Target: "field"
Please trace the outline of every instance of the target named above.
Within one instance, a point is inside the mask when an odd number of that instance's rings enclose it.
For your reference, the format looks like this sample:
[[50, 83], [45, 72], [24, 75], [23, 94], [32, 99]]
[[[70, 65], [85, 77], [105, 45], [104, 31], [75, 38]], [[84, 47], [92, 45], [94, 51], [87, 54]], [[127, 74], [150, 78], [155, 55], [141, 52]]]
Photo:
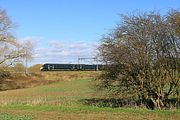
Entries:
[[45, 72], [41, 75], [45, 76], [46, 80], [56, 80], [56, 83], [49, 84], [31, 88], [18, 89], [14, 90], [2, 91], [0, 93], [0, 120], [64, 120], [77, 120], [81, 119], [86, 120], [99, 120], [103, 119], [112, 120], [118, 120], [122, 119], [131, 120], [173, 120], [180, 120], [180, 110], [165, 110], [159, 111], [153, 110], [155, 111], [145, 109], [119, 108], [110, 108], [106, 107], [102, 108], [93, 106], [84, 105], [81, 101], [85, 99], [98, 98], [95, 94], [94, 90], [90, 88], [90, 83], [97, 73], [95, 72]]

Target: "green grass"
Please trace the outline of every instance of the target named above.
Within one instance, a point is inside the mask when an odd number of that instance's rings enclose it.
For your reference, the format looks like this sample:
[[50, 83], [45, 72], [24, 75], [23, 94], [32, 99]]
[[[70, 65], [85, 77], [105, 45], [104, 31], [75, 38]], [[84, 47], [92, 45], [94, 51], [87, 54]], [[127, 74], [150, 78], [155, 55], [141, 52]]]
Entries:
[[41, 106], [25, 105], [12, 104], [12, 105], [5, 106], [1, 106], [0, 109], [4, 109], [9, 110], [7, 109], [12, 110], [10, 109], [19, 110], [17, 109], [32, 111], [51, 111], [68, 112], [79, 113], [79, 112], [83, 113], [90, 112], [105, 112], [122, 113], [120, 112], [129, 113], [136, 113], [145, 114], [152, 113], [150, 114], [155, 113], [164, 115], [173, 114], [180, 114], [180, 110], [160, 110], [162, 111], [155, 110], [139, 109], [141, 108], [136, 109], [132, 108], [111, 108], [107, 107], [101, 108], [93, 106], [82, 106], [84, 105], [76, 107], [74, 106], [75, 107], [59, 106], [49, 106], [45, 105]]
[[153, 110], [155, 111], [145, 109], [119, 108], [110, 108], [106, 107], [102, 108], [94, 106], [83, 105], [80, 101], [83, 99], [94, 98], [96, 97], [94, 91], [88, 87], [91, 79], [87, 78], [79, 79], [80, 78], [72, 80], [62, 81], [48, 85], [31, 88], [22, 89], [16, 90], [12, 90], [0, 92], [0, 120], [29, 120], [33, 119], [42, 120], [46, 119], [50, 120], [67, 119], [84, 119], [88, 120], [101, 119], [107, 119], [111, 120], [118, 119], [116, 120], [123, 119], [128, 119], [141, 120], [145, 119], [149, 120], [153, 119], [164, 120], [180, 120], [180, 110], [161, 110], [163, 111]]

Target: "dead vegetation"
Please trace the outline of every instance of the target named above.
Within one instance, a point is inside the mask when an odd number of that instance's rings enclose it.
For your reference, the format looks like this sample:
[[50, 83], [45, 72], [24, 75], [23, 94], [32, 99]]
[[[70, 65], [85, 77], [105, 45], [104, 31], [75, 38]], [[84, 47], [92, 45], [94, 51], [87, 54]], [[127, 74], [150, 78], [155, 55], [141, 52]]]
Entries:
[[81, 79], [91, 79], [96, 77], [98, 73], [94, 71], [95, 72], [89, 71], [79, 71], [81, 72], [75, 71], [68, 71], [44, 72], [29, 73], [29, 75], [25, 75], [25, 73], [12, 73], [7, 71], [1, 70], [0, 71], [0, 80], [1, 78], [0, 85], [0, 89], [1, 91], [6, 90], [16, 89], [25, 88], [33, 87], [38, 86], [45, 85], [61, 81], [67, 81]]

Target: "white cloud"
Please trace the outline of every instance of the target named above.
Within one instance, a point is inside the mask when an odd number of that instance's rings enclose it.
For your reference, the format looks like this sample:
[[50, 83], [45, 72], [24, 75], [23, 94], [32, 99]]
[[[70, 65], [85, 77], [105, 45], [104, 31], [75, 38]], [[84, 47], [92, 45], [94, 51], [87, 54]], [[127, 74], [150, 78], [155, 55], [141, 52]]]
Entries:
[[45, 46], [43, 46], [40, 42], [38, 45], [36, 49], [35, 48], [34, 57], [33, 63], [77, 63], [78, 56], [79, 57], [94, 57], [96, 54], [96, 52], [98, 44], [95, 42], [90, 42], [78, 41], [68, 42], [64, 41], [54, 40], [55, 41], [48, 42], [47, 41]]

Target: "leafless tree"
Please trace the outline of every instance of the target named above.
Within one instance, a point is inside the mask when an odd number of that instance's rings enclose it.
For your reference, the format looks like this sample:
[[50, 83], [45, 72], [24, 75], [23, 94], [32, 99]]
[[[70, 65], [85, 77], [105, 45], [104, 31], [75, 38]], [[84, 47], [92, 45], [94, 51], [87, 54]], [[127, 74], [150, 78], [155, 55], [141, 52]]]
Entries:
[[21, 44], [13, 35], [12, 32], [12, 30], [15, 26], [7, 15], [5, 11], [0, 9], [0, 65], [3, 66], [7, 66], [12, 64], [17, 61], [21, 58], [31, 58], [32, 54], [31, 52], [33, 47], [31, 46], [33, 46], [31, 41], [26, 41], [26, 42]]
[[169, 14], [168, 19], [173, 29], [175, 30], [176, 34], [180, 36], [180, 12], [176, 10], [173, 10], [169, 12]]
[[5, 11], [0, 9], [0, 65], [1, 65], [8, 62], [9, 64], [11, 63], [17, 58], [23, 55], [24, 54], [20, 51], [19, 50], [20, 46], [17, 42], [16, 38], [12, 35], [11, 31], [14, 26], [14, 25], [7, 15]]
[[32, 39], [28, 39], [30, 40], [26, 40], [20, 45], [22, 46], [22, 50], [20, 50], [24, 53], [25, 65], [25, 74], [28, 75], [28, 61], [31, 61], [32, 59], [33, 50], [35, 45], [34, 43], [33, 45]]
[[[102, 89], [108, 89], [110, 94], [117, 98], [129, 98], [138, 99], [143, 101], [147, 101], [151, 100], [153, 104], [153, 108], [160, 109], [168, 106], [168, 102], [169, 96], [174, 97], [178, 101], [179, 97], [180, 87], [180, 72], [179, 68], [180, 64], [180, 38], [177, 34], [177, 29], [173, 27], [170, 21], [171, 14], [166, 16], [161, 16], [159, 13], [153, 12], [139, 14], [126, 16], [127, 15], [122, 15], [122, 23], [118, 24], [115, 30], [111, 33], [103, 37], [101, 46], [99, 47], [101, 57], [104, 62], [107, 63], [108, 68], [102, 75], [97, 86]], [[178, 14], [180, 13], [176, 11]]]

